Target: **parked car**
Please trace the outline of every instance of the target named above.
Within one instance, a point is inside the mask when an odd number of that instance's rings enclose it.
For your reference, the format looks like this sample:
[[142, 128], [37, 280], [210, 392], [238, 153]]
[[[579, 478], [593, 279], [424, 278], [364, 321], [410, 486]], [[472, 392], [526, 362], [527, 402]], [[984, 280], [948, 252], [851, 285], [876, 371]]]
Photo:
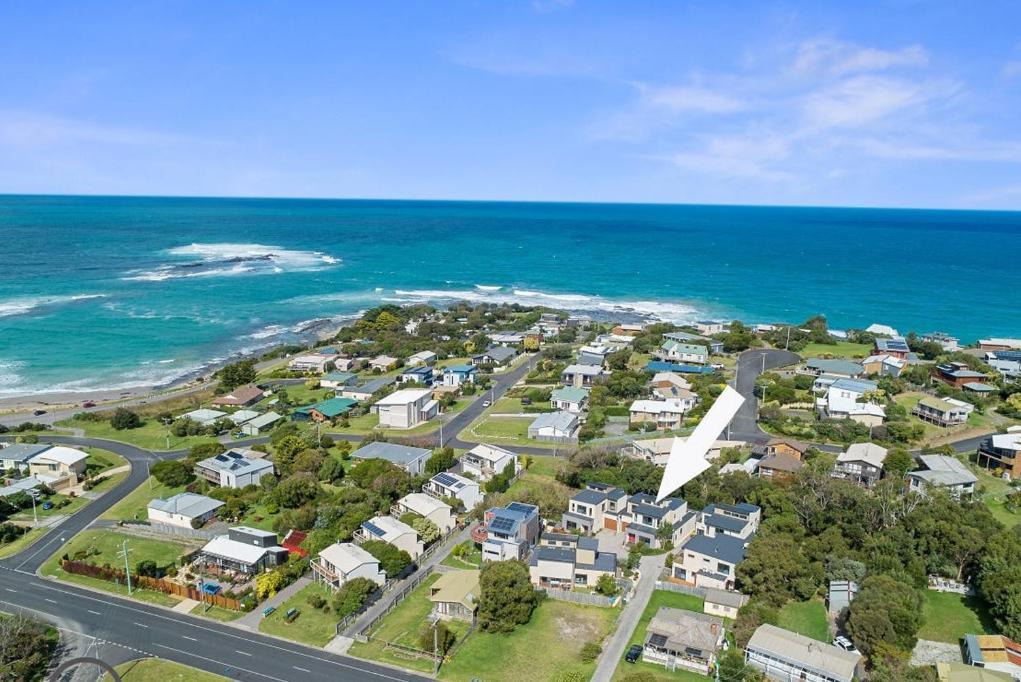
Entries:
[[33, 411], [33, 415], [35, 416], [39, 416], [45, 414], [46, 414], [46, 410], [41, 409], [37, 409]]
[[845, 636], [839, 635], [833, 640], [832, 644], [846, 651], [853, 652], [857, 652], [856, 648], [851, 640]]
[[636, 663], [641, 656], [643, 648], [642, 645], [636, 644], [632, 644], [629, 648], [626, 653], [625, 657], [625, 661], [629, 663]]
[[521, 404], [524, 405], [530, 405], [533, 403], [532, 402], [531, 398], [527, 397], [522, 397], [521, 400]]
[[54, 505], [52, 501], [46, 501], [41, 505], [43, 510], [51, 510], [54, 506]]
[[483, 402], [483, 407], [486, 408], [490, 407], [491, 406], [491, 402], [488, 400], [487, 400]]
[[85, 401], [82, 405], [83, 408], [91, 408], [96, 406], [96, 403], [92, 401]]

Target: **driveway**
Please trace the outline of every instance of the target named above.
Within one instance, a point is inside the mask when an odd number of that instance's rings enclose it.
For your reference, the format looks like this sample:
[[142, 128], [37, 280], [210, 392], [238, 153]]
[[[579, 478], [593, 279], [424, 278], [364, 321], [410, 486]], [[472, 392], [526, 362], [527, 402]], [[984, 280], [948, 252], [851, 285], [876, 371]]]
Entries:
[[597, 662], [597, 668], [592, 678], [592, 682], [610, 682], [618, 664], [622, 659], [639, 620], [648, 603], [655, 588], [655, 583], [665, 564], [665, 554], [650, 556], [643, 556], [640, 563], [640, 577], [633, 597], [624, 606], [616, 627]]
[[625, 544], [626, 536], [624, 533], [620, 533], [605, 529], [602, 529], [595, 534], [599, 544], [599, 552], [611, 552], [617, 555], [618, 559], [622, 561], [626, 560], [629, 552]]

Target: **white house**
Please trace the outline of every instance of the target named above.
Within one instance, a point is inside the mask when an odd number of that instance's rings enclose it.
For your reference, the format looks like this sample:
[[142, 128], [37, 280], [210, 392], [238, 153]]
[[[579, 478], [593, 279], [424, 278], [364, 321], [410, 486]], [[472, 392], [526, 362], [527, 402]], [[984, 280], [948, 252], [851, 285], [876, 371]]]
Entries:
[[432, 454], [430, 449], [413, 447], [400, 444], [379, 441], [375, 441], [362, 446], [351, 454], [356, 459], [364, 460], [371, 459], [384, 459], [401, 468], [413, 476], [421, 475], [424, 471], [425, 465]]
[[708, 348], [704, 346], [684, 343], [673, 339], [666, 339], [658, 350], [655, 355], [664, 361], [678, 363], [684, 363], [705, 364], [708, 362], [709, 354]]
[[428, 389], [403, 389], [381, 398], [371, 407], [379, 416], [379, 426], [386, 428], [395, 428], [404, 429], [411, 428], [434, 417], [438, 414], [438, 402], [432, 399], [432, 391]]
[[822, 402], [825, 411], [831, 418], [841, 418], [846, 417], [857, 410], [858, 406], [864, 395], [876, 390], [878, 386], [875, 382], [844, 378], [840, 378], [831, 383], [826, 390], [826, 394]]
[[306, 373], [324, 374], [334, 366], [337, 356], [330, 354], [323, 354], [315, 353], [296, 356], [288, 362], [288, 369], [291, 371]]
[[360, 544], [367, 541], [376, 540], [383, 541], [397, 548], [408, 552], [412, 559], [417, 559], [424, 550], [424, 546], [415, 530], [410, 526], [391, 516], [378, 515], [367, 521], [363, 522], [354, 534], [355, 541]]
[[440, 532], [445, 534], [454, 528], [456, 522], [450, 506], [436, 498], [425, 493], [410, 493], [397, 501], [391, 508], [391, 515], [397, 518], [409, 512], [424, 517], [436, 525]]
[[368, 552], [355, 544], [347, 543], [334, 543], [321, 551], [310, 563], [315, 581], [336, 590], [352, 579], [363, 578], [370, 580], [381, 586], [386, 583], [386, 577], [380, 566], [379, 561]]
[[28, 459], [29, 472], [52, 487], [56, 484], [62, 484], [65, 480], [72, 485], [85, 475], [86, 467], [87, 453], [77, 449], [64, 446], [51, 446]]
[[434, 364], [437, 359], [437, 354], [431, 351], [426, 350], [410, 355], [406, 361], [406, 366], [429, 365]]
[[227, 416], [226, 412], [216, 410], [201, 408], [179, 415], [179, 419], [189, 419], [204, 426], [208, 426], [212, 425], [218, 420]]
[[579, 426], [579, 419], [577, 414], [565, 411], [555, 411], [557, 412], [542, 413], [534, 420], [528, 428], [528, 437], [539, 440], [554, 442], [577, 441]]
[[224, 506], [224, 502], [202, 495], [187, 492], [183, 492], [166, 499], [154, 499], [148, 504], [147, 511], [149, 521], [183, 528], [197, 528], [215, 516], [217, 510]]
[[599, 366], [595, 365], [573, 364], [565, 368], [562, 372], [561, 376], [562, 382], [567, 386], [572, 386], [578, 388], [591, 386], [601, 377], [609, 375], [609, 371], [604, 370]]
[[551, 394], [551, 405], [554, 410], [562, 410], [578, 414], [584, 411], [587, 406], [589, 395], [589, 389], [570, 386], [554, 389]]
[[698, 320], [693, 325], [698, 332], [698, 333], [707, 336], [724, 333], [727, 327], [727, 323], [725, 322], [713, 320]]
[[633, 402], [629, 409], [631, 424], [644, 424], [651, 423], [655, 425], [657, 429], [672, 430], [682, 427], [684, 414], [694, 407], [696, 401], [692, 398], [687, 400], [676, 399], [660, 400], [637, 400]]
[[381, 372], [386, 371], [395, 366], [398, 360], [393, 357], [385, 355], [379, 355], [369, 361], [370, 368], [380, 370]]
[[909, 489], [924, 495], [930, 487], [937, 488], [945, 488], [954, 498], [970, 497], [978, 479], [961, 461], [954, 457], [937, 455], [920, 455], [918, 459], [922, 468], [908, 473]]
[[31, 458], [49, 449], [54, 446], [47, 444], [38, 444], [15, 443], [11, 444], [0, 444], [0, 465], [5, 470], [17, 469], [23, 471], [27, 471], [29, 467], [29, 462]]
[[264, 476], [273, 475], [273, 463], [263, 458], [248, 457], [242, 452], [235, 450], [230, 450], [196, 463], [195, 468], [195, 473], [211, 483], [222, 487], [241, 488], [251, 484], [257, 485]]
[[471, 511], [484, 499], [484, 495], [478, 482], [452, 472], [440, 472], [425, 483], [423, 489], [427, 494], [441, 498], [456, 498], [463, 503], [465, 510]]
[[515, 473], [520, 470], [520, 465], [516, 454], [512, 452], [499, 447], [480, 443], [468, 451], [459, 459], [463, 473], [471, 474], [478, 481], [487, 481], [504, 471], [508, 465], [513, 464]]

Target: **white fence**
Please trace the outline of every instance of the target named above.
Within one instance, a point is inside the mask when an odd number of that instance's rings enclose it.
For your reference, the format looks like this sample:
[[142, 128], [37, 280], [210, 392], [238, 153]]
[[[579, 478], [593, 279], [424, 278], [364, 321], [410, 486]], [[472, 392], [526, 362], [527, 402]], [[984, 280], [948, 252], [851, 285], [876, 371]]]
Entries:
[[548, 597], [557, 600], [589, 605], [604, 607], [614, 607], [620, 602], [621, 596], [611, 597], [590, 593], [577, 592], [547, 587], [543, 589]]

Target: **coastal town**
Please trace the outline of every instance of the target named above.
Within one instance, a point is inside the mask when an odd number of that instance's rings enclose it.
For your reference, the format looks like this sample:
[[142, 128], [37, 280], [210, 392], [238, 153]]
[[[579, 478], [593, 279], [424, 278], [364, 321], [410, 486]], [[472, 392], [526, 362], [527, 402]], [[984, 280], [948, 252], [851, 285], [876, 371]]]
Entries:
[[[207, 377], [156, 395], [1, 415], [0, 556], [10, 604], [43, 588], [59, 587], [69, 609], [79, 594], [129, 609], [137, 633], [169, 650], [199, 638], [176, 628], [201, 628], [202, 646], [235, 650], [258, 670], [279, 644], [281, 661], [308, 652], [398, 679], [661, 682], [701, 680], [922, 681], [1021, 680], [1021, 535], [1021, 339], [988, 337], [970, 343], [931, 330], [900, 332], [886, 321], [861, 329], [834, 330], [821, 315], [798, 324], [708, 320], [677, 324], [645, 319], [600, 319], [546, 307], [462, 302], [447, 307], [380, 305], [327, 338], [232, 362]], [[674, 445], [687, 438], [728, 385], [746, 401], [707, 453], [710, 469], [661, 500], [655, 496]], [[293, 663], [281, 679], [315, 679], [327, 669]], [[250, 669], [224, 664], [226, 677], [257, 679]], [[117, 663], [139, 656], [110, 646]], [[138, 643], [147, 656], [161, 656], [161, 648]]]

